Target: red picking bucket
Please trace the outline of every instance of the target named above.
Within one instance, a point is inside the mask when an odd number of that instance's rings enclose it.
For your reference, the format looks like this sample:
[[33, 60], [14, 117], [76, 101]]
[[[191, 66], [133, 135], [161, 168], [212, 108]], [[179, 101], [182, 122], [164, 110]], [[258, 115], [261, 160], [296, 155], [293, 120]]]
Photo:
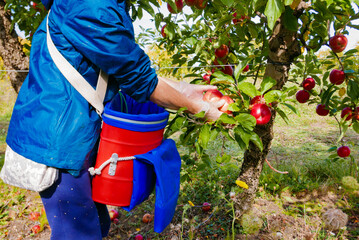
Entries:
[[[159, 146], [162, 142], [164, 129], [167, 124], [169, 113], [152, 102], [138, 103], [127, 95], [121, 94], [115, 97], [115, 99], [106, 105], [103, 114], [103, 123], [95, 169], [103, 168], [99, 175], [95, 175], [92, 181], [92, 197], [95, 202], [116, 206], [129, 206], [131, 201], [133, 182], [133, 160], [118, 161], [115, 166], [115, 171], [111, 172], [109, 164], [102, 168], [115, 152], [120, 157], [128, 157], [145, 153]], [[128, 106], [128, 113], [123, 112], [124, 106]]]

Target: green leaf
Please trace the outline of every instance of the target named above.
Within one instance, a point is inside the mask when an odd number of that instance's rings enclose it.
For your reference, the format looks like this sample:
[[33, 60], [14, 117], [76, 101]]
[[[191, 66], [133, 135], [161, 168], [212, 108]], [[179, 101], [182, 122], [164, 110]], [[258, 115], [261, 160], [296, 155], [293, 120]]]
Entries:
[[230, 76], [220, 71], [218, 71], [212, 74], [213, 78], [214, 77], [211, 81], [211, 84], [234, 84], [234, 79]]
[[234, 130], [235, 135], [238, 135], [245, 145], [245, 148], [248, 148], [252, 133], [247, 131], [240, 126], [237, 126]]
[[231, 160], [231, 156], [225, 153], [224, 152], [223, 156], [221, 156], [218, 154], [216, 158], [216, 161], [218, 164], [227, 163]]
[[289, 124], [289, 120], [287, 116], [283, 110], [280, 108], [278, 107], [275, 109], [276, 111], [282, 118], [287, 124]]
[[222, 114], [217, 121], [220, 121], [227, 124], [236, 124], [236, 123], [235, 119], [227, 114]]
[[279, 101], [282, 95], [282, 92], [278, 90], [274, 90], [267, 92], [264, 96], [264, 98], [266, 102], [267, 103], [271, 103], [275, 101]]
[[234, 1], [235, 0], [221, 0], [222, 3], [228, 7], [231, 7], [233, 5]]
[[263, 151], [263, 144], [259, 136], [254, 132], [253, 131], [250, 139], [251, 143], [252, 142], [261, 150], [259, 151]]
[[298, 19], [293, 15], [293, 11], [290, 7], [286, 7], [286, 9], [283, 16], [283, 23], [286, 29], [287, 29], [293, 32], [296, 32], [298, 28]]
[[299, 113], [298, 109], [291, 105], [287, 103], [280, 103], [282, 104], [288, 108], [297, 115], [300, 116], [300, 111]]
[[353, 126], [353, 130], [357, 133], [359, 134], [359, 122], [354, 122], [352, 126]]
[[205, 111], [202, 111], [194, 115], [196, 118], [204, 118], [205, 116]]
[[235, 67], [234, 76], [237, 81], [238, 80], [240, 75], [241, 74], [243, 70], [246, 66], [249, 60], [244, 60], [246, 61], [240, 61], [236, 68]]
[[288, 6], [292, 4], [294, 0], [285, 0], [284, 3], [287, 7]]
[[199, 137], [199, 142], [202, 148], [205, 149], [207, 148], [211, 133], [210, 132], [210, 128], [211, 128], [209, 124], [205, 124], [205, 126], [204, 124], [200, 130]]
[[261, 95], [262, 95], [274, 86], [276, 85], [276, 80], [270, 77], [266, 77], [261, 83]]
[[267, 20], [269, 29], [273, 30], [275, 24], [278, 19], [281, 15], [285, 8], [283, 2], [280, 0], [268, 0], [264, 13], [267, 16]]
[[359, 96], [359, 87], [358, 83], [352, 80], [349, 80], [347, 88], [347, 93], [350, 98], [355, 101], [356, 100], [358, 100]]
[[231, 103], [230, 105], [229, 103], [228, 110], [234, 112], [238, 112], [240, 109], [237, 105], [236, 103]]
[[255, 117], [250, 114], [246, 113], [241, 113], [236, 116], [235, 119], [244, 129], [249, 131], [253, 131], [256, 125], [256, 121]]
[[240, 82], [237, 87], [238, 87], [239, 91], [240, 90], [247, 95], [253, 98], [254, 97], [260, 94], [259, 91], [257, 91], [254, 85], [248, 82]]

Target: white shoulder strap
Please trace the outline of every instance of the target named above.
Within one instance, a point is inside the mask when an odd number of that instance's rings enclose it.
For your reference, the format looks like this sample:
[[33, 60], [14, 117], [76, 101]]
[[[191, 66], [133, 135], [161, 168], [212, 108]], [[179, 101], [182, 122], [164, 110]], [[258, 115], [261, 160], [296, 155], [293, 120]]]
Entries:
[[80, 94], [96, 109], [97, 113], [101, 116], [104, 109], [103, 103], [106, 91], [108, 79], [108, 75], [101, 70], [98, 79], [96, 90], [92, 87], [76, 69], [69, 63], [57, 49], [52, 40], [50, 35], [48, 23], [48, 15], [46, 24], [47, 30], [47, 44], [49, 52], [55, 64], [63, 75]]

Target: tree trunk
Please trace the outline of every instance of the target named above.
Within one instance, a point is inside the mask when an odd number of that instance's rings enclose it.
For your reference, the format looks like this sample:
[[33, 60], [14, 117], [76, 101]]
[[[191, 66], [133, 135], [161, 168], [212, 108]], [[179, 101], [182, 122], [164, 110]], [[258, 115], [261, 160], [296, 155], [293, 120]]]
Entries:
[[[11, 16], [9, 11], [4, 11], [5, 4], [5, 0], [0, 0], [0, 56], [3, 60], [5, 69], [12, 70], [28, 70], [29, 64], [29, 57], [23, 52], [22, 47], [18, 39], [18, 35], [16, 34], [15, 30], [11, 30]], [[9, 71], [8, 74], [10, 78], [11, 84], [17, 94], [28, 72], [23, 72]]]
[[[236, 217], [240, 218], [246, 211], [250, 210], [251, 206], [256, 195], [259, 183], [259, 178], [263, 168], [263, 163], [264, 163], [270, 148], [273, 137], [273, 123], [276, 116], [276, 112], [272, 111], [272, 119], [268, 124], [256, 127], [255, 131], [259, 136], [263, 143], [264, 150], [261, 152], [258, 147], [251, 143], [244, 155], [244, 159], [239, 177], [238, 179], [247, 183], [249, 188], [236, 197], [235, 203], [236, 209]], [[269, 48], [270, 52], [267, 59], [268, 64], [267, 64], [264, 77], [270, 77], [276, 80], [277, 84], [272, 88], [274, 89], [281, 90], [288, 79], [291, 62], [298, 56], [301, 54], [300, 44], [299, 43], [297, 33], [287, 30], [279, 18], [273, 30], [272, 35], [269, 40]], [[295, 13], [298, 18], [302, 13], [304, 8], [304, 1], [302, 1]]]

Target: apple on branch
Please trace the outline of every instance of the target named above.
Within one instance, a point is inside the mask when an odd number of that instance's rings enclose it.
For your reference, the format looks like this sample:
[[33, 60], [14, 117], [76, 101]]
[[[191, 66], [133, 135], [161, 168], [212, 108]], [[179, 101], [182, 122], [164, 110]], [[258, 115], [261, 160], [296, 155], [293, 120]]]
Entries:
[[257, 126], [258, 125], [264, 125], [268, 123], [270, 121], [271, 117], [271, 111], [269, 107], [265, 104], [261, 103], [256, 103], [258, 104], [254, 104], [250, 112], [251, 115], [255, 117]]
[[183, 1], [181, 0], [175, 0], [175, 4], [177, 9], [176, 10], [172, 8], [170, 4], [168, 2], [167, 4], [167, 8], [170, 13], [175, 14], [176, 14], [182, 11], [183, 7]]
[[344, 158], [349, 156], [350, 154], [350, 148], [347, 146], [342, 146], [338, 148], [337, 151], [338, 156]]
[[333, 52], [338, 53], [343, 52], [346, 47], [348, 42], [347, 38], [343, 35], [341, 33], [330, 38], [329, 43], [329, 45]]

